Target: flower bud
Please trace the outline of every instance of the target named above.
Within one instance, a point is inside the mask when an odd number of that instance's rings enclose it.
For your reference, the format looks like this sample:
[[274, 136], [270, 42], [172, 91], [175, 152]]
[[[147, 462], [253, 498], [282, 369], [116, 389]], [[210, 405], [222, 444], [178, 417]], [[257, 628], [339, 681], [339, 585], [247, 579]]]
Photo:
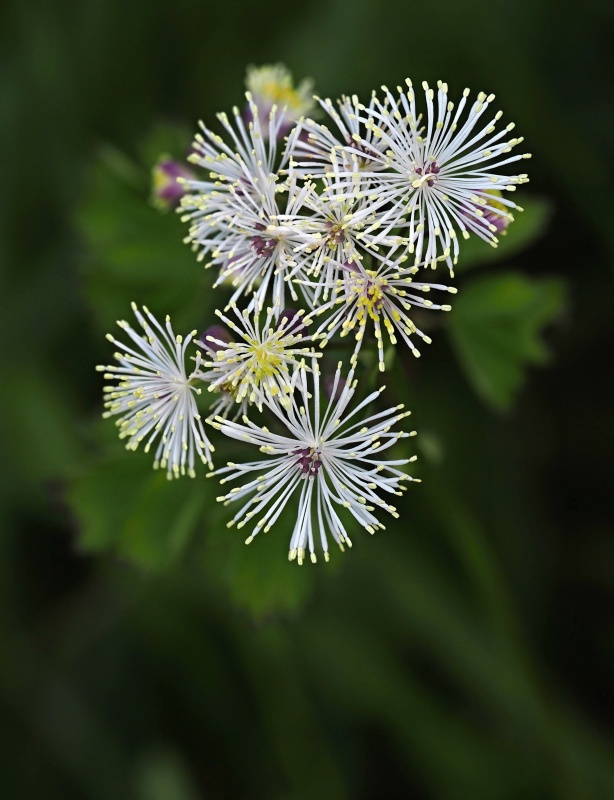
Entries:
[[287, 333], [291, 333], [297, 336], [306, 337], [308, 334], [308, 328], [304, 321], [302, 312], [298, 312], [293, 309], [289, 308], [283, 310], [278, 321], [278, 328], [284, 327], [284, 328]]
[[[277, 132], [279, 138], [287, 135], [301, 117], [309, 114], [315, 105], [312, 96], [313, 85], [311, 80], [307, 79], [302, 81], [298, 87], [294, 87], [291, 73], [283, 64], [258, 67], [250, 66], [247, 71], [246, 86], [257, 109], [261, 125], [263, 138], [268, 138], [269, 133], [267, 124], [261, 124], [267, 120], [274, 106], [277, 106], [277, 115], [281, 122]], [[245, 109], [244, 114], [246, 121], [250, 122], [254, 118], [249, 103]]]
[[231, 335], [225, 327], [216, 324], [209, 327], [203, 332], [199, 338], [205, 350], [212, 356], [220, 350], [225, 349], [225, 345], [230, 344], [233, 340]]
[[179, 162], [167, 156], [161, 156], [152, 171], [152, 202], [159, 210], [164, 211], [174, 209], [178, 206], [185, 191], [182, 183], [178, 179], [194, 180], [196, 176], [190, 169]]
[[[485, 191], [490, 196], [488, 199], [488, 207], [481, 207], [483, 212], [483, 219], [496, 228], [495, 236], [503, 233], [507, 228], [511, 221], [508, 210], [505, 205], [498, 200], [501, 196], [501, 192], [495, 189]], [[501, 214], [496, 212], [501, 210]]]

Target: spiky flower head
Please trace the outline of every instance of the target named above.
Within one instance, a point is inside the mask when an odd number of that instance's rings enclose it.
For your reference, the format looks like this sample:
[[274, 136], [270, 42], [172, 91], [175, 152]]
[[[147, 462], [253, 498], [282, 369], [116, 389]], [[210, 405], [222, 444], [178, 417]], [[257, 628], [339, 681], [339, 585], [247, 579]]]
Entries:
[[166, 469], [168, 479], [184, 475], [195, 476], [195, 461], [197, 456], [212, 469], [211, 454], [214, 450], [207, 437], [194, 398], [201, 390], [195, 386], [196, 375], [200, 367], [200, 355], [197, 350], [195, 368], [189, 375], [186, 370], [186, 351], [197, 331], [193, 331], [187, 336], [175, 335], [168, 315], [163, 327], [145, 306], [141, 311], [133, 302], [132, 309], [144, 333], [136, 332], [126, 321], [121, 320], [117, 323], [132, 342], [127, 344], [108, 334], [106, 338], [118, 348], [114, 356], [118, 364], [97, 367], [112, 384], [105, 387], [105, 418], [115, 417], [121, 439], [127, 439], [126, 448], [135, 451], [142, 442], [146, 453], [157, 440], [154, 468]]
[[315, 354], [305, 326], [302, 321], [304, 310], [295, 312], [288, 309], [280, 315], [274, 307], [268, 309], [264, 321], [256, 313], [253, 317], [246, 309], [241, 313], [233, 303], [230, 308], [234, 313], [234, 320], [215, 310], [218, 316], [235, 336], [236, 341], [220, 339], [221, 333], [215, 331], [205, 336], [204, 345], [212, 359], [204, 363], [205, 370], [198, 376], [208, 383], [210, 392], [223, 392], [239, 403], [246, 401], [253, 403], [261, 410], [267, 397], [278, 398], [282, 406], [289, 403], [289, 395], [293, 389], [291, 378], [303, 357]]
[[233, 108], [233, 121], [224, 112], [217, 115], [226, 135], [223, 137], [212, 131], [201, 121], [199, 125], [201, 132], [196, 134], [188, 160], [208, 172], [208, 178], [186, 181], [186, 195], [182, 201], [182, 207], [187, 212], [182, 218], [190, 223], [190, 230], [186, 241], [199, 251], [199, 261], [216, 248], [219, 239], [223, 241], [229, 231], [242, 217], [245, 208], [254, 209], [257, 214], [261, 206], [273, 206], [279, 178], [277, 171], [277, 136], [265, 137], [263, 131], [267, 126], [276, 132], [280, 124], [276, 109], [272, 109], [267, 117], [261, 118], [255, 105], [248, 94], [248, 102], [252, 112], [252, 119], [246, 124], [237, 108]]
[[341, 275], [328, 287], [334, 297], [309, 314], [308, 321], [322, 314], [325, 318], [313, 335], [314, 340], [320, 338], [322, 347], [339, 331], [342, 338], [353, 332], [356, 340], [355, 357], [362, 345], [368, 325], [372, 325], [378, 348], [379, 370], [385, 371], [383, 332], [384, 328], [391, 344], [397, 345], [397, 333], [416, 357], [420, 353], [412, 337], [416, 336], [428, 344], [432, 340], [415, 325], [408, 312], [414, 307], [422, 309], [448, 311], [452, 308], [447, 304], [438, 304], [423, 296], [434, 290], [455, 294], [457, 289], [441, 284], [426, 283], [416, 279], [417, 267], [403, 268], [404, 256], [394, 262], [374, 261], [374, 269], [366, 269], [360, 261], [349, 261], [341, 265]]
[[311, 308], [317, 307], [321, 302], [327, 300], [330, 288], [339, 276], [340, 265], [346, 262], [357, 262], [370, 257], [385, 259], [392, 253], [408, 243], [402, 236], [390, 234], [374, 245], [374, 234], [368, 232], [376, 219], [371, 209], [374, 199], [359, 182], [353, 194], [347, 194], [341, 197], [331, 194], [331, 190], [337, 183], [341, 167], [333, 154], [333, 163], [329, 172], [322, 182], [320, 192], [310, 192], [305, 199], [305, 209], [310, 213], [296, 234], [301, 244], [295, 248], [294, 257], [301, 266], [301, 274], [309, 275], [309, 280], [302, 282], [303, 290]]
[[[291, 72], [282, 64], [257, 66], [248, 66], [246, 80], [246, 87], [259, 111], [261, 118], [266, 118], [275, 105], [279, 110], [280, 125], [277, 131], [277, 136], [283, 136], [287, 134], [301, 117], [310, 114], [315, 104], [312, 96], [313, 84], [312, 79], [305, 79], [295, 88]], [[246, 110], [249, 119], [252, 115], [249, 104]], [[266, 129], [262, 132], [267, 135]]]
[[[196, 136], [190, 161], [208, 170], [210, 180], [194, 180], [185, 182], [186, 194], [182, 199], [183, 220], [191, 224], [186, 240], [198, 253], [198, 260], [210, 257], [207, 266], [216, 266], [220, 272], [214, 286], [224, 283], [234, 286], [233, 302], [243, 295], [251, 296], [249, 309], [262, 310], [267, 292], [270, 288], [274, 302], [284, 308], [286, 288], [295, 302], [299, 299], [293, 284], [294, 278], [303, 278], [302, 265], [294, 259], [295, 248], [301, 243], [296, 235], [305, 221], [300, 215], [307, 193], [314, 191], [310, 186], [299, 187], [295, 181], [281, 176], [281, 170], [287, 159], [285, 151], [278, 166], [275, 139], [266, 141], [258, 110], [250, 97], [251, 120], [247, 125], [235, 107], [233, 125], [225, 114], [218, 115], [227, 133], [228, 143], [201, 124], [202, 133]], [[280, 122], [275, 106], [270, 112], [268, 132], [278, 131]]]
[[[515, 128], [513, 124], [496, 129], [503, 112], [487, 113], [495, 96], [480, 92], [465, 113], [470, 92], [466, 88], [457, 106], [449, 100], [447, 84], [438, 81], [436, 94], [424, 81], [426, 116], [417, 110], [415, 94], [411, 80], [406, 80], [407, 90], [397, 87], [397, 96], [383, 86], [384, 100], [372, 97], [368, 107], [355, 103], [356, 123], [369, 132], [352, 134], [355, 145], [338, 142], [347, 155], [348, 167], [334, 189], [341, 196], [354, 193], [356, 180], [369, 180], [375, 200], [372, 211], [377, 211], [375, 226], [364, 230], [367, 234], [373, 232], [375, 242], [389, 234], [396, 225], [406, 227], [410, 253], [414, 253], [415, 263], [426, 262], [434, 267], [442, 255], [451, 270], [457, 262], [460, 249], [458, 238], [459, 232], [465, 239], [473, 232], [494, 246], [498, 243], [497, 232], [512, 219], [512, 210], [521, 208], [504, 195], [528, 180], [527, 174], [505, 175], [498, 170], [510, 163], [530, 157], [529, 153], [508, 155], [523, 139], [507, 135]], [[495, 200], [491, 189], [497, 189], [502, 194]], [[317, 143], [323, 138], [314, 131], [312, 135]], [[336, 122], [339, 115], [328, 108]]]
[[293, 374], [289, 405], [282, 405], [277, 397], [264, 399], [283, 433], [276, 433], [243, 417], [243, 425], [219, 418], [212, 424], [227, 436], [256, 445], [267, 458], [247, 463], [231, 463], [211, 474], [224, 475], [220, 483], [248, 479], [217, 500], [227, 504], [240, 501], [242, 506], [228, 525], [241, 528], [255, 519], [255, 524], [246, 540], [249, 545], [261, 530], [270, 530], [286, 506], [298, 498], [296, 520], [290, 539], [289, 558], [302, 564], [308, 550], [312, 562], [318, 560], [315, 551], [318, 543], [328, 561], [329, 536], [344, 550], [344, 545], [352, 546], [348, 531], [338, 512], [341, 507], [347, 509], [356, 522], [372, 534], [385, 527], [373, 513], [377, 508], [398, 517], [397, 510], [380, 495], [401, 495], [405, 487], [404, 482], [415, 480], [398, 468], [416, 459], [384, 459], [381, 454], [400, 439], [416, 434], [391, 431], [392, 426], [410, 413], [398, 406], [374, 413], [364, 419], [360, 412], [378, 398], [383, 388], [371, 394], [352, 409], [347, 410], [358, 386], [351, 369], [344, 384], [339, 363], [330, 396], [325, 406], [317, 360], [313, 359], [310, 374], [303, 363]]

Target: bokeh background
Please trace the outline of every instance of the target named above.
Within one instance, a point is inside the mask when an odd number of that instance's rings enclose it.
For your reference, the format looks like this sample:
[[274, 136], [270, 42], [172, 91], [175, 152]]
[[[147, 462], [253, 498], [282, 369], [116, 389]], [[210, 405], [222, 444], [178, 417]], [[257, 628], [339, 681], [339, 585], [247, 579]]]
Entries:
[[[0, 576], [0, 796], [12, 800], [197, 800], [201, 798], [291, 799], [404, 797], [431, 800], [581, 800], [614, 798], [614, 533], [611, 526], [612, 366], [613, 147], [613, 7], [597, 0], [571, 5], [550, 0], [409, 2], [342, 0], [301, 3], [90, 0], [4, 0], [0, 14], [0, 224], [2, 381], [0, 395], [2, 434]], [[414, 411], [422, 483], [404, 498], [400, 521], [376, 538], [356, 534], [353, 551], [315, 569], [287, 564], [285, 532], [247, 547], [225, 527], [210, 480], [167, 483], [151, 475], [147, 459], [126, 455], [100, 420], [100, 379], [93, 366], [110, 358], [103, 334], [134, 298], [190, 328], [206, 323], [213, 304], [205, 276], [179, 241], [184, 231], [175, 215], [162, 216], [148, 204], [149, 169], [160, 151], [181, 150], [198, 120], [241, 102], [245, 65], [285, 61], [297, 78], [312, 76], [321, 95], [366, 94], [382, 83], [445, 79], [454, 94], [466, 86], [491, 92], [532, 151], [526, 221], [496, 263], [477, 250], [458, 271], [458, 307], [418, 365], [397, 358], [393, 389]]]

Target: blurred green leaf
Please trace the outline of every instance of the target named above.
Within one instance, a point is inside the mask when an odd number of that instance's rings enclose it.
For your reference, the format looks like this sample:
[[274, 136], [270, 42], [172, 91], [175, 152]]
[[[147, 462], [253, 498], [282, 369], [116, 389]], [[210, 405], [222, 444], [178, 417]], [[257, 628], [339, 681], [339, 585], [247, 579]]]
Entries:
[[11, 390], [0, 393], [0, 414], [7, 423], [6, 438], [11, 458], [11, 470], [19, 469], [29, 483], [60, 476], [73, 468], [83, 458], [83, 449], [75, 419], [76, 414], [74, 401], [60, 377], [52, 372], [40, 359], [33, 358], [30, 362], [9, 366], [4, 375], [4, 387]]
[[288, 561], [289, 542], [296, 516], [296, 507], [290, 500], [271, 532], [261, 532], [247, 547], [244, 543], [251, 529], [227, 528], [226, 523], [232, 517], [220, 503], [208, 511], [208, 535], [205, 551], [205, 568], [211, 581], [222, 585], [234, 604], [244, 609], [258, 619], [272, 613], [293, 613], [299, 610], [312, 591], [316, 570], [334, 568], [333, 563], [312, 565], [308, 559], [302, 567]]
[[96, 552], [110, 550], [141, 566], [155, 570], [162, 570], [175, 564], [184, 551], [196, 527], [207, 498], [206, 485], [202, 474], [195, 479], [185, 478], [169, 481], [164, 472], [154, 472], [151, 467], [151, 459], [143, 455], [122, 452], [119, 456], [106, 459], [72, 482], [69, 492], [69, 498], [80, 524], [80, 544], [85, 551]]
[[148, 304], [156, 314], [171, 313], [174, 325], [181, 330], [207, 325], [212, 309], [211, 275], [207, 275], [189, 247], [182, 242], [188, 230], [175, 213], [162, 214], [149, 204], [150, 172], [114, 149], [106, 146], [100, 150], [98, 159], [91, 168], [88, 189], [83, 203], [77, 214], [77, 222], [85, 242], [87, 254], [84, 265], [87, 293], [101, 329], [106, 331], [118, 317], [124, 317], [130, 301]]
[[185, 125], [165, 122], [159, 122], [153, 128], [150, 133], [140, 144], [138, 150], [140, 161], [147, 169], [151, 169], [157, 162], [161, 155], [167, 155], [177, 160], [185, 162], [194, 132]]
[[494, 263], [507, 259], [528, 248], [545, 232], [552, 214], [551, 203], [544, 198], [534, 197], [522, 197], [520, 204], [525, 211], [514, 213], [515, 218], [505, 233], [499, 236], [499, 243], [497, 247], [493, 247], [474, 235], [467, 240], [460, 243], [460, 253], [458, 263], [455, 267], [455, 272], [459, 272], [482, 265]]
[[186, 763], [179, 752], [173, 749], [160, 747], [148, 752], [141, 760], [137, 766], [136, 785], [136, 799], [141, 800], [198, 800], [199, 795]]
[[543, 364], [548, 360], [549, 352], [540, 335], [543, 327], [562, 310], [565, 299], [565, 287], [562, 281], [554, 279], [534, 280], [512, 272], [477, 279], [469, 284], [460, 293], [450, 318], [450, 333], [453, 345], [467, 377], [480, 397], [493, 408], [503, 411], [510, 409], [524, 380], [527, 366]]

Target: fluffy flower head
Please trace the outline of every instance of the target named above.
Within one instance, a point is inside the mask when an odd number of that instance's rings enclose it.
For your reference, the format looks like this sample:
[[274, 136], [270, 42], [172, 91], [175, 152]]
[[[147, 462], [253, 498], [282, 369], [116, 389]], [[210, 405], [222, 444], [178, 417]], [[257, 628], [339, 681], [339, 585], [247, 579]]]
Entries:
[[343, 383], [340, 363], [325, 408], [317, 361], [313, 359], [310, 374], [303, 363], [293, 376], [289, 405], [281, 405], [277, 398], [266, 398], [266, 404], [275, 415], [283, 433], [275, 433], [244, 418], [242, 425], [219, 418], [212, 424], [227, 436], [256, 445], [267, 458], [243, 464], [232, 463], [212, 474], [225, 475], [221, 483], [242, 479], [247, 481], [218, 499], [226, 504], [241, 501], [241, 507], [229, 524], [240, 528], [257, 519], [245, 543], [251, 543], [260, 530], [269, 531], [286, 505], [298, 496], [296, 520], [290, 541], [289, 558], [302, 564], [308, 550], [312, 562], [318, 560], [315, 551], [318, 543], [328, 561], [329, 536], [343, 549], [352, 544], [338, 510], [344, 507], [370, 534], [385, 527], [372, 512], [380, 509], [398, 517], [397, 510], [380, 495], [400, 495], [406, 487], [403, 482], [414, 480], [398, 468], [416, 459], [382, 459], [382, 453], [400, 439], [416, 433], [392, 432], [392, 425], [409, 414], [400, 405], [364, 418], [359, 413], [380, 395], [382, 389], [371, 394], [352, 410], [347, 411], [357, 386], [353, 369]]
[[[298, 187], [295, 181], [280, 177], [280, 171], [287, 158], [283, 153], [278, 171], [275, 139], [281, 123], [275, 106], [270, 112], [268, 126], [261, 124], [258, 109], [249, 96], [252, 120], [246, 124], [238, 110], [234, 109], [234, 125], [223, 113], [219, 118], [226, 131], [228, 142], [212, 132], [201, 123], [202, 133], [196, 136], [190, 161], [208, 170], [210, 180], [194, 180], [184, 182], [186, 193], [182, 199], [183, 220], [191, 224], [185, 241], [197, 251], [199, 261], [209, 256], [208, 266], [217, 266], [220, 275], [213, 285], [230, 284], [234, 289], [233, 302], [243, 295], [251, 296], [250, 308], [259, 311], [264, 307], [266, 294], [270, 287], [274, 301], [284, 308], [286, 288], [295, 302], [299, 299], [292, 282], [295, 277], [300, 278], [302, 266], [294, 257], [295, 248], [301, 244], [298, 234], [304, 221], [300, 214], [306, 195], [313, 191], [310, 187]], [[264, 134], [265, 128], [269, 130], [268, 143]]]
[[219, 334], [205, 336], [204, 345], [212, 359], [203, 365], [209, 369], [198, 376], [209, 383], [209, 392], [223, 391], [238, 403], [246, 400], [257, 405], [260, 411], [267, 397], [278, 398], [281, 404], [289, 404], [288, 394], [292, 391], [291, 377], [301, 357], [314, 352], [306, 328], [302, 321], [303, 310], [295, 313], [288, 310], [280, 316], [270, 307], [263, 322], [257, 314], [252, 318], [248, 311], [240, 312], [233, 303], [232, 308], [236, 319], [232, 320], [216, 309], [216, 313], [237, 338], [237, 341], [224, 341]]
[[108, 334], [106, 338], [118, 347], [115, 358], [119, 366], [112, 365], [96, 367], [112, 385], [105, 387], [105, 418], [117, 416], [120, 438], [127, 439], [126, 447], [135, 451], [143, 441], [146, 453], [157, 439], [154, 468], [166, 469], [169, 479], [186, 474], [195, 477], [194, 465], [197, 456], [212, 469], [211, 453], [215, 449], [209, 442], [196, 406], [195, 395], [201, 391], [192, 384], [201, 359], [198, 354], [196, 368], [189, 376], [186, 371], [186, 349], [195, 335], [195, 330], [184, 338], [174, 334], [168, 315], [163, 327], [145, 306], [141, 312], [134, 303], [131, 307], [144, 333], [137, 332], [125, 321], [117, 322], [132, 342], [128, 345]]
[[325, 319], [313, 335], [325, 344], [340, 329], [342, 338], [353, 331], [356, 341], [355, 355], [360, 350], [368, 324], [372, 325], [378, 348], [379, 366], [380, 371], [385, 371], [383, 333], [384, 328], [392, 345], [397, 345], [397, 333], [416, 356], [421, 355], [412, 337], [417, 336], [428, 344], [432, 340], [418, 328], [408, 313], [414, 307], [431, 310], [449, 311], [452, 307], [447, 304], [437, 304], [424, 296], [432, 290], [456, 293], [456, 288], [438, 284], [426, 283], [415, 279], [418, 268], [403, 269], [403, 256], [395, 262], [376, 262], [375, 269], [367, 269], [358, 261], [348, 261], [341, 265], [341, 275], [328, 287], [333, 295], [331, 300], [319, 306], [309, 317], [324, 315]]
[[[520, 207], [503, 195], [528, 180], [526, 173], [507, 176], [498, 170], [512, 162], [529, 158], [530, 154], [508, 155], [524, 139], [508, 136], [514, 127], [513, 123], [497, 130], [502, 113], [488, 114], [494, 96], [480, 92], [474, 102], [468, 107], [469, 89], [465, 90], [457, 106], [449, 100], [447, 84], [438, 81], [436, 94], [424, 81], [426, 116], [417, 110], [413, 85], [408, 79], [406, 91], [398, 86], [396, 96], [383, 86], [384, 100], [373, 97], [368, 107], [356, 103], [354, 115], [358, 132], [352, 133], [353, 144], [347, 141], [338, 142], [349, 161], [334, 190], [341, 196], [355, 193], [356, 180], [369, 180], [375, 200], [373, 210], [379, 210], [374, 225], [364, 233], [375, 233], [374, 242], [386, 237], [393, 228], [400, 225], [407, 229], [409, 252], [414, 254], [416, 263], [424, 261], [434, 266], [442, 256], [450, 268], [457, 262], [459, 251], [458, 232], [466, 239], [472, 232], [496, 247], [497, 234], [512, 219], [511, 211]], [[312, 158], [317, 165], [325, 135], [312, 130]], [[329, 106], [327, 110], [339, 125], [339, 114]], [[502, 195], [495, 200], [491, 189], [498, 189]]]

